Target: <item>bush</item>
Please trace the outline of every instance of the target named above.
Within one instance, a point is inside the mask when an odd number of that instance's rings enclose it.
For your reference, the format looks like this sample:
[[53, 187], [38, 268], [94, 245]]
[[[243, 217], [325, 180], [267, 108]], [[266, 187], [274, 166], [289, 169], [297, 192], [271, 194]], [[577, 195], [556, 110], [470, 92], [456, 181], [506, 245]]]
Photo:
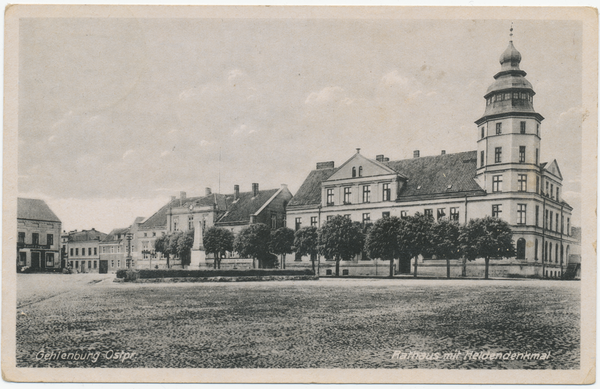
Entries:
[[[150, 269], [144, 269], [136, 271], [140, 279], [165, 278], [184, 278], [191, 277], [195, 278], [210, 277], [236, 277], [259, 276], [288, 276], [315, 275], [313, 271], [309, 269], [298, 270], [262, 269], [238, 270], [198, 270], [160, 269], [156, 270]], [[126, 270], [119, 270], [117, 273], [117, 278], [126, 278]]]

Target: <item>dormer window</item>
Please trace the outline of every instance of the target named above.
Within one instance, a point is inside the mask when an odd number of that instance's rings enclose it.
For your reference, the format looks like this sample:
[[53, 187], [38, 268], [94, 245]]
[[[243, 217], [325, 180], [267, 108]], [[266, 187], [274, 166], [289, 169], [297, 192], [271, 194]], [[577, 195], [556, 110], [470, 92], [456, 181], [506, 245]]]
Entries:
[[356, 167], [352, 167], [352, 178], [355, 178], [356, 176]]

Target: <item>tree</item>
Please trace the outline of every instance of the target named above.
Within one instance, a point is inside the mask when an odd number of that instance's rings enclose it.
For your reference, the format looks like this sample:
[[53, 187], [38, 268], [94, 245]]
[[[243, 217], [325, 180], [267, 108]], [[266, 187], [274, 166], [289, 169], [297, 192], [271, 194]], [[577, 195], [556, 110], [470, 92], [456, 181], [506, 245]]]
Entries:
[[206, 252], [214, 254], [214, 260], [213, 267], [220, 269], [221, 260], [227, 251], [233, 251], [234, 239], [233, 232], [224, 228], [214, 227], [209, 227], [204, 234], [203, 241]]
[[339, 260], [350, 260], [362, 251], [364, 244], [364, 235], [361, 231], [360, 225], [355, 224], [348, 218], [338, 214], [326, 222], [318, 231], [318, 248], [321, 255], [328, 259], [334, 259], [336, 262], [336, 276], [339, 276]]
[[264, 261], [265, 263], [269, 255], [270, 235], [270, 231], [269, 227], [261, 223], [256, 224], [252, 224], [242, 230], [236, 238], [234, 244], [234, 248], [241, 256], [253, 258], [253, 268], [257, 268], [255, 262], [258, 258], [260, 268]]
[[459, 239], [461, 228], [459, 222], [443, 219], [432, 225], [431, 237], [432, 249], [432, 253], [439, 258], [446, 258], [447, 278], [450, 278], [450, 260], [460, 258], [462, 254]]
[[193, 229], [186, 232], [182, 232], [178, 234], [177, 239], [177, 247], [176, 245], [177, 254], [181, 261], [183, 267], [190, 265], [191, 261], [191, 249], [193, 245], [194, 239], [194, 231]]
[[305, 227], [301, 228], [294, 233], [294, 244], [293, 242], [294, 249], [297, 254], [302, 256], [306, 255], [310, 256], [312, 265], [312, 269], [316, 275], [315, 267], [315, 263], [314, 259], [318, 252], [318, 235], [316, 227]]
[[166, 258], [167, 260], [167, 268], [170, 268], [170, 264], [169, 257], [170, 254], [169, 249], [169, 236], [165, 235], [163, 235], [155, 240], [154, 243], [154, 247], [155, 251], [162, 253]]
[[471, 261], [477, 258], [485, 258], [485, 279], [488, 279], [489, 271], [489, 258], [506, 258], [513, 257], [515, 252], [512, 236], [512, 231], [508, 223], [500, 219], [487, 216], [488, 217], [477, 219], [472, 219], [463, 227], [459, 238], [461, 247], [466, 258]]
[[294, 236], [294, 231], [291, 229], [285, 227], [281, 227], [271, 233], [270, 251], [274, 254], [281, 255], [281, 268], [285, 270], [285, 258], [286, 254], [290, 254], [293, 252]]
[[431, 229], [433, 222], [433, 218], [427, 215], [421, 214], [417, 212], [414, 216], [409, 216], [404, 219], [403, 228], [400, 229], [398, 236], [398, 242], [404, 257], [410, 261], [410, 259], [415, 258], [414, 269], [414, 277], [417, 277], [418, 269], [418, 256], [421, 255], [425, 256], [431, 254]]
[[402, 219], [395, 217], [386, 217], [376, 221], [368, 233], [366, 239], [365, 247], [371, 258], [379, 258], [390, 261], [389, 276], [393, 278], [394, 272], [394, 259], [400, 257], [402, 248], [398, 240], [398, 235], [403, 228], [406, 222]]

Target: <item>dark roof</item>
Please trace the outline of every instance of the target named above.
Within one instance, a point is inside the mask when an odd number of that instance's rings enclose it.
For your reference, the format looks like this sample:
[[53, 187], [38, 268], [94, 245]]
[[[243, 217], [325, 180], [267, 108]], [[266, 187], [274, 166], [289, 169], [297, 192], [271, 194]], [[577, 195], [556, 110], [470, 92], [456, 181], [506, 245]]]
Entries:
[[183, 206], [188, 207], [192, 204], [200, 206], [212, 206], [216, 201], [219, 209], [224, 210], [227, 208], [226, 199], [226, 195], [220, 194], [212, 194], [208, 196], [185, 198], [182, 203], [179, 198], [172, 201], [170, 201], [158, 210], [157, 212], [140, 224], [140, 229], [162, 228], [166, 228], [167, 222], [167, 216], [169, 209]]
[[[102, 241], [102, 243], [117, 243], [124, 239], [125, 234], [127, 234], [130, 230], [129, 226], [128, 228], [120, 228], [114, 229], [107, 235], [106, 235]], [[120, 239], [119, 237], [120, 234]]]
[[220, 218], [216, 224], [241, 223], [246, 223], [250, 221], [250, 216], [257, 212], [279, 189], [273, 189], [269, 190], [260, 190], [255, 198], [253, 196], [253, 192], [241, 192], [237, 201], [231, 203], [227, 212]]
[[[458, 193], [470, 192], [485, 193], [475, 180], [477, 165], [477, 151], [471, 151], [458, 153], [415, 158], [382, 163], [408, 179], [399, 194], [399, 201], [404, 198], [408, 201], [411, 197], [456, 195]], [[337, 169], [312, 170], [288, 206], [316, 205], [321, 203], [321, 183], [329, 178]]]
[[95, 240], [103, 240], [108, 235], [93, 229], [91, 230], [85, 230], [74, 232], [69, 233], [69, 242], [81, 242]]
[[327, 169], [320, 169], [311, 171], [303, 183], [289, 203], [288, 206], [299, 206], [317, 204], [321, 203], [321, 182], [332, 176], [338, 169], [334, 168], [329, 168]]
[[475, 180], [477, 165], [477, 151], [469, 151], [458, 153], [415, 158], [397, 161], [385, 162], [389, 167], [407, 177], [408, 179], [401, 192], [399, 197], [422, 196], [428, 195], [449, 194], [460, 192], [468, 192], [479, 191], [485, 193]]
[[17, 211], [17, 218], [21, 219], [38, 220], [56, 222], [61, 222], [60, 220], [49, 207], [44, 200], [36, 199], [18, 198]]

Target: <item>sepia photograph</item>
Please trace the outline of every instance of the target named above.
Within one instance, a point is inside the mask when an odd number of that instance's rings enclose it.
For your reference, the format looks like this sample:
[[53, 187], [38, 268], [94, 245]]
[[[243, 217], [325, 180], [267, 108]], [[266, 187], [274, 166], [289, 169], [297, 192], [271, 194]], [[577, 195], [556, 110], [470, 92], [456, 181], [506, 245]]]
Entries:
[[28, 6], [7, 6], [5, 17], [2, 370], [6, 381], [86, 382], [443, 383], [595, 383], [598, 16], [593, 8], [294, 7]]

